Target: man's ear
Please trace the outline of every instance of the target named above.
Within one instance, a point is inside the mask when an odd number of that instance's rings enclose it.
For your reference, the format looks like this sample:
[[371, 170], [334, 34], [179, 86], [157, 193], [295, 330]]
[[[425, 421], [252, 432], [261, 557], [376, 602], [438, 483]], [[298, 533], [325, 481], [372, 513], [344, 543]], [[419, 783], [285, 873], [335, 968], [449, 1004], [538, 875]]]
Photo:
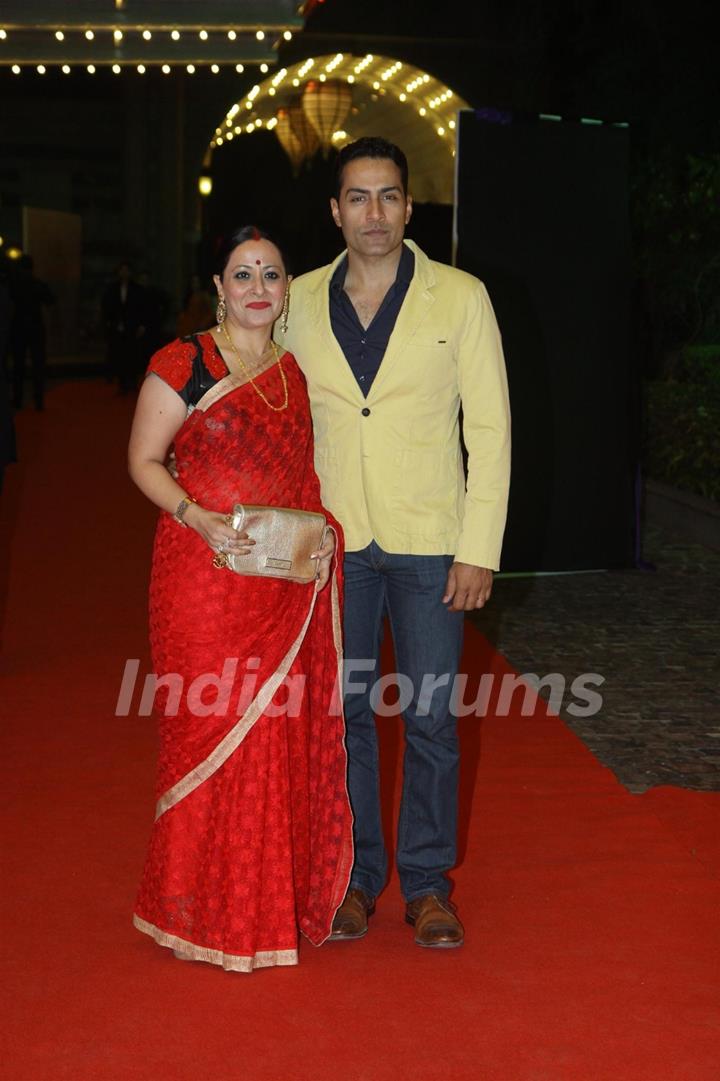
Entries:
[[406, 205], [405, 224], [408, 224], [412, 215], [413, 205], [412, 196], [408, 195], [406, 201]]
[[341, 228], [340, 214], [339, 207], [337, 200], [333, 197], [331, 197], [330, 202], [331, 213], [334, 221], [337, 227]]

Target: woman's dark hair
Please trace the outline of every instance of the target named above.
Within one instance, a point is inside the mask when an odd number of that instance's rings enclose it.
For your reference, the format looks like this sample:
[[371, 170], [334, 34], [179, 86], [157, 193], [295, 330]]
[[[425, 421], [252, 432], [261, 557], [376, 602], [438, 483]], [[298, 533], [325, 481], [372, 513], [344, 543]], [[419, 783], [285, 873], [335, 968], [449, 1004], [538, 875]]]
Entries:
[[350, 162], [359, 158], [388, 159], [394, 162], [400, 169], [403, 192], [406, 196], [408, 191], [408, 164], [406, 156], [400, 147], [380, 137], [363, 137], [343, 147], [338, 154], [335, 167], [334, 195], [338, 200], [341, 192], [344, 169]]
[[218, 244], [215, 255], [213, 273], [222, 278], [231, 254], [240, 245], [248, 241], [265, 240], [274, 245], [279, 251], [285, 271], [288, 272], [287, 260], [281, 246], [276, 239], [263, 230], [253, 225], [247, 225], [235, 229], [221, 238]]

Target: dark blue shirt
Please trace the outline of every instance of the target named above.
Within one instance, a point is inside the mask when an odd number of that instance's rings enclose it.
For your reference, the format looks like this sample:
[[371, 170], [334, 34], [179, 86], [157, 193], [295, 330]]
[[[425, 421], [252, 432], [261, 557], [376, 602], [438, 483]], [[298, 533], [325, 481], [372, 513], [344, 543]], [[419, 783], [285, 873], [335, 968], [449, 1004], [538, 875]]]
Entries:
[[340, 262], [333, 275], [330, 285], [330, 319], [333, 332], [364, 395], [367, 396], [378, 371], [414, 272], [415, 260], [412, 250], [404, 243], [395, 281], [386, 294], [368, 329], [363, 327], [353, 305], [344, 289], [347, 267], [347, 256]]

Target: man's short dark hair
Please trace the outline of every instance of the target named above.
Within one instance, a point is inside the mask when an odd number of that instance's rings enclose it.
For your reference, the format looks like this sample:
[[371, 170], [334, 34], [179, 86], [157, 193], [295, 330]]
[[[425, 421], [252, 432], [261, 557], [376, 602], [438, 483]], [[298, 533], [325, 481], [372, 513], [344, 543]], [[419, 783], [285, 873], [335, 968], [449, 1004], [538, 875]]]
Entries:
[[335, 198], [339, 199], [342, 188], [343, 173], [345, 168], [351, 161], [361, 158], [388, 159], [394, 162], [400, 169], [403, 192], [407, 196], [408, 188], [408, 162], [405, 154], [398, 146], [381, 137], [363, 137], [341, 148], [337, 157], [335, 175]]

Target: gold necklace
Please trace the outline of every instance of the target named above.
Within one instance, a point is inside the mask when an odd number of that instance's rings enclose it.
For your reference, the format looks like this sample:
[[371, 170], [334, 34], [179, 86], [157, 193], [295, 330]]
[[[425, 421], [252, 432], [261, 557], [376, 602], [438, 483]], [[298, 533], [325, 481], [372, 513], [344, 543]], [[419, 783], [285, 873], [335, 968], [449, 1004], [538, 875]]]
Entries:
[[289, 398], [287, 379], [282, 365], [278, 348], [274, 341], [270, 338], [270, 344], [275, 355], [283, 386], [284, 394], [284, 402], [280, 405], [273, 405], [254, 381], [250, 371], [242, 358], [229, 333], [224, 320], [219, 325], [223, 332], [228, 344], [241, 366], [245, 375], [259, 396], [271, 410], [277, 412], [285, 410], [288, 406]]

